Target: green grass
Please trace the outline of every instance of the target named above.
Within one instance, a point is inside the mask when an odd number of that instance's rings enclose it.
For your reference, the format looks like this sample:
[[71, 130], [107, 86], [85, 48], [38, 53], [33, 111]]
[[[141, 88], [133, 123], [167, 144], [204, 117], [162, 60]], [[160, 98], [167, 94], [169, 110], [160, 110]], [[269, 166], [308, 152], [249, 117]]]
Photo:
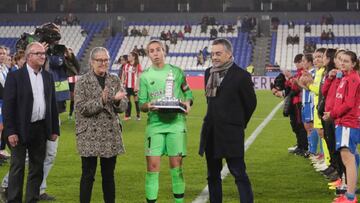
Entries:
[[[334, 196], [326, 187], [326, 182], [324, 178], [313, 170], [308, 160], [287, 153], [287, 148], [295, 143], [295, 137], [291, 131], [288, 118], [283, 118], [279, 110], [274, 118], [265, 128], [246, 153], [247, 171], [253, 186], [255, 202], [262, 203], [274, 202], [278, 203], [299, 202], [330, 202]], [[132, 120], [124, 122], [123, 139], [125, 143], [126, 153], [117, 159], [116, 173], [116, 202], [133, 203], [145, 202], [144, 186], [145, 168], [144, 147], [144, 133], [147, 115], [143, 114], [141, 121]], [[48, 193], [56, 196], [58, 203], [68, 203], [79, 202], [79, 184], [81, 173], [81, 162], [75, 146], [74, 121], [67, 120], [67, 114], [61, 114], [62, 125], [57, 157], [55, 164], [48, 178]], [[200, 129], [206, 108], [203, 91], [194, 91], [195, 102], [187, 121], [188, 129], [188, 155], [184, 161], [184, 173], [186, 181], [186, 202], [191, 202], [202, 190], [206, 184], [206, 164], [204, 158], [197, 155]], [[249, 136], [277, 104], [280, 100], [273, 97], [269, 91], [257, 91], [258, 105], [255, 113], [246, 130], [246, 136]], [[162, 203], [172, 202], [171, 185], [167, 158], [163, 156], [161, 168], [159, 197], [158, 202]], [[223, 187], [224, 202], [239, 202], [238, 194], [231, 174], [224, 180]], [[102, 196], [100, 168], [98, 164], [98, 169], [95, 179], [92, 197], [92, 202], [97, 203], [103, 202]], [[8, 169], [8, 164], [0, 168], [0, 178], [6, 173]]]

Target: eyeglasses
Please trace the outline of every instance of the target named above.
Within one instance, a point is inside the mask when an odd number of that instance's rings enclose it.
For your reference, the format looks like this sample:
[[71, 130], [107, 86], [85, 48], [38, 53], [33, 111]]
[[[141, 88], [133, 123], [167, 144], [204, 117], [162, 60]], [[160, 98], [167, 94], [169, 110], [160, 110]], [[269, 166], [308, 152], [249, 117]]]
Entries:
[[100, 64], [104, 64], [105, 62], [105, 64], [109, 63], [110, 60], [108, 59], [92, 59], [95, 61]]
[[35, 53], [31, 53], [29, 54], [35, 55], [39, 57], [40, 56], [45, 56], [46, 54], [46, 52], [33, 52]]

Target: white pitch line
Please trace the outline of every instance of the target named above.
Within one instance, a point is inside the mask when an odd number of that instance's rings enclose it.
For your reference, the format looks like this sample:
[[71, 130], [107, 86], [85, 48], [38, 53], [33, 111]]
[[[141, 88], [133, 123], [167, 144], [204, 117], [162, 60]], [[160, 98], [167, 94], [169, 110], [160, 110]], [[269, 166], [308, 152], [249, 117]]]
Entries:
[[[246, 140], [245, 145], [245, 150], [244, 148], [245, 152], [255, 140], [257, 137], [268, 123], [269, 123], [281, 106], [282, 106], [283, 102], [280, 102], [270, 113], [258, 127], [253, 132], [250, 137]], [[206, 185], [206, 186], [202, 191], [192, 203], [206, 203], [209, 197], [208, 185]], [[224, 165], [221, 172], [221, 178], [223, 179], [229, 174], [229, 170], [226, 163]]]

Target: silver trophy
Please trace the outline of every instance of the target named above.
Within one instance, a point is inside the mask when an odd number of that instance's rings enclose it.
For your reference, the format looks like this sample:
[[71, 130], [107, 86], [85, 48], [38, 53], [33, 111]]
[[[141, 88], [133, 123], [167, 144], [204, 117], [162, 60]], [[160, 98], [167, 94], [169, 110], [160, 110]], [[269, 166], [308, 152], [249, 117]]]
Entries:
[[182, 113], [186, 111], [186, 105], [182, 104], [180, 100], [175, 97], [174, 96], [174, 76], [171, 70], [170, 71], [166, 79], [165, 90], [165, 96], [152, 102], [152, 103], [154, 107], [159, 109], [160, 112], [182, 112]]

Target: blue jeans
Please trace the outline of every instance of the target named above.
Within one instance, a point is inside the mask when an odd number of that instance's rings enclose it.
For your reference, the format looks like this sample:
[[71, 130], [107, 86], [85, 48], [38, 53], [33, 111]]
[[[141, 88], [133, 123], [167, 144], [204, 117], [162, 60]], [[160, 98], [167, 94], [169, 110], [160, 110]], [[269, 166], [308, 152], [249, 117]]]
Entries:
[[50, 171], [54, 163], [54, 161], [56, 157], [58, 145], [58, 142], [59, 138], [55, 141], [53, 141], [47, 140], [46, 152], [46, 156], [44, 161], [44, 165], [43, 172], [44, 172], [43, 179], [42, 183], [40, 187], [40, 194], [45, 193], [45, 191], [47, 187], [46, 181]]

